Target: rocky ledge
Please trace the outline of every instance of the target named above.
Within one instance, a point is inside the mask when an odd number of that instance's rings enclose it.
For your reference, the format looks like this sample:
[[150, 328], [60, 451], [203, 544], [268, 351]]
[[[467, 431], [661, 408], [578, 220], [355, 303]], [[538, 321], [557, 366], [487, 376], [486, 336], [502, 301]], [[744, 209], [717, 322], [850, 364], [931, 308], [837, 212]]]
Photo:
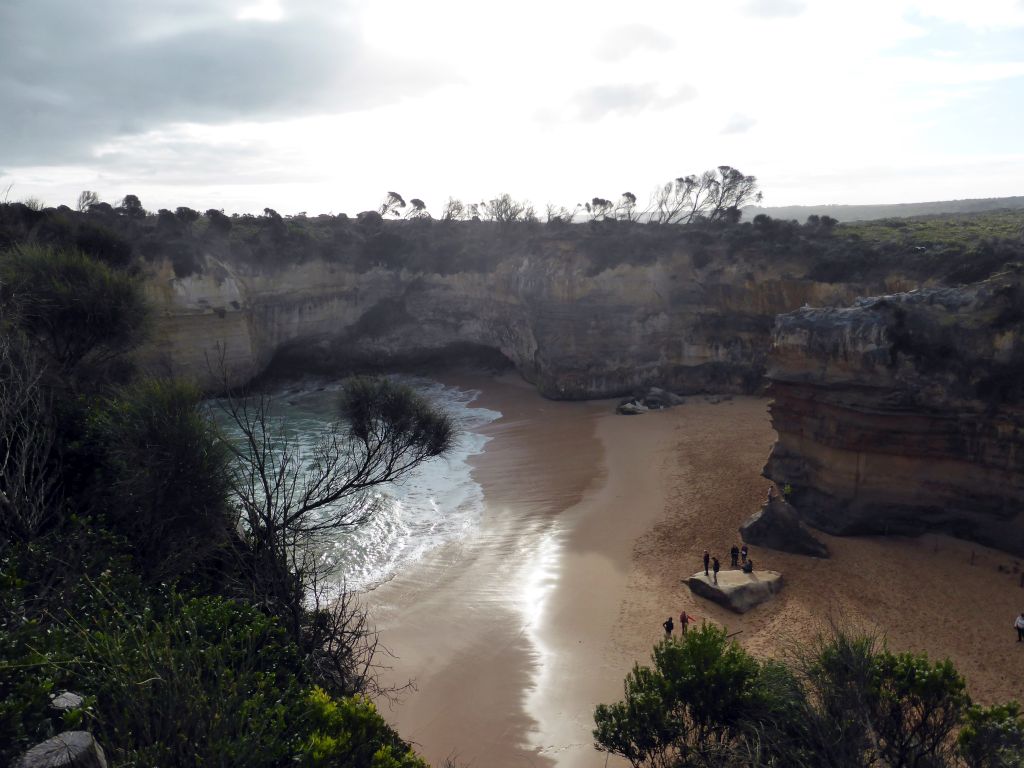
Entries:
[[776, 571], [767, 570], [745, 573], [739, 570], [719, 571], [716, 585], [712, 576], [706, 576], [702, 570], [687, 578], [686, 582], [693, 594], [713, 601], [738, 613], [744, 613], [769, 599], [782, 589], [782, 574]]
[[1024, 274], [1018, 268], [970, 286], [930, 289], [863, 300], [846, 309], [802, 309], [777, 318], [768, 368], [773, 425], [779, 436], [764, 471], [779, 487], [790, 486], [790, 499], [807, 523], [833, 534], [946, 532], [1024, 556]]

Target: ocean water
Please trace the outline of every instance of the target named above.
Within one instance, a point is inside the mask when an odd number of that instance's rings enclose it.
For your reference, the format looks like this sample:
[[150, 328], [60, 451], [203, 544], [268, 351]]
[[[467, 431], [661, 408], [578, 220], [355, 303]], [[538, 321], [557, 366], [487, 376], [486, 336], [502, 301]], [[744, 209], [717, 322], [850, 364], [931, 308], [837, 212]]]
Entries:
[[[482, 428], [502, 416], [500, 412], [472, 406], [480, 392], [448, 386], [427, 378], [397, 375], [388, 377], [412, 387], [418, 394], [449, 414], [460, 433], [454, 449], [446, 456], [422, 464], [400, 483], [382, 486], [376, 500], [379, 507], [367, 522], [355, 528], [342, 530], [328, 543], [322, 555], [334, 564], [335, 581], [357, 591], [372, 589], [440, 545], [463, 538], [479, 523], [483, 510], [483, 491], [471, 476], [470, 458], [482, 452], [489, 438], [480, 433]], [[273, 402], [274, 429], [286, 432], [297, 445], [299, 458], [308, 457], [317, 438], [336, 417], [341, 382], [308, 381], [284, 386], [271, 394]], [[209, 411], [229, 438], [240, 438], [240, 432], [214, 400]]]

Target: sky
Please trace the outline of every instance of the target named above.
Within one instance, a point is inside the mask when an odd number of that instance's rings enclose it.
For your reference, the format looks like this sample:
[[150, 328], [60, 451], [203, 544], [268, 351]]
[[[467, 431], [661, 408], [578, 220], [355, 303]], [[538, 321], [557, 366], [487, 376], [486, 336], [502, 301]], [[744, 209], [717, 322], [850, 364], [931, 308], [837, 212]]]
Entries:
[[147, 209], [189, 207], [233, 212], [354, 213], [377, 207], [389, 190], [421, 199], [437, 214], [450, 195], [472, 203], [507, 193], [543, 208], [633, 192], [643, 205], [656, 185], [726, 163], [758, 178], [765, 205], [888, 203], [1024, 195], [1024, 0], [717, 0], [700, 4], [686, 0], [518, 0], [513, 3], [454, 0], [0, 0], [0, 199], [72, 205], [85, 188], [114, 204], [135, 193]]

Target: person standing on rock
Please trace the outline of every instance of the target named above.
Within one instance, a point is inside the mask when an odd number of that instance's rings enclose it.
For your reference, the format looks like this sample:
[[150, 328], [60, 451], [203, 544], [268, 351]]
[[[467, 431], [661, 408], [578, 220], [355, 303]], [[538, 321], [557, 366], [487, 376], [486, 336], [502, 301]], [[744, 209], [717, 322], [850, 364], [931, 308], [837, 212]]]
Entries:
[[719, 561], [716, 556], [715, 558], [712, 558], [714, 579], [714, 583], [717, 584], [718, 582], [718, 574], [720, 570], [720, 565]]
[[738, 567], [738, 560], [740, 551], [738, 547], [734, 544], [730, 550], [731, 560], [731, 567], [735, 568]]
[[1017, 631], [1018, 635], [1018, 642], [1024, 641], [1024, 612], [1022, 612], [1015, 621], [1014, 625]]
[[706, 576], [710, 575], [709, 572], [709, 568], [710, 556], [708, 550], [705, 549], [703, 553], [703, 561], [705, 573]]
[[746, 563], [748, 555], [748, 548], [746, 544], [744, 544], [740, 551], [742, 562]]
[[671, 615], [662, 625], [666, 633], [666, 637], [670, 637], [674, 628], [674, 624]]

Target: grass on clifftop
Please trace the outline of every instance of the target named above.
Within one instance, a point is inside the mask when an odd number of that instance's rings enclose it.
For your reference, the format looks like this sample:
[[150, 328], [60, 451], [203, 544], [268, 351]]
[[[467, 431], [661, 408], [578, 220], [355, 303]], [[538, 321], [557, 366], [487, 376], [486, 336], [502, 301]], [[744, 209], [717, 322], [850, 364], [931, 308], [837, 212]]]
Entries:
[[985, 240], [1000, 238], [1011, 240], [1024, 237], [1024, 210], [1005, 210], [971, 214], [945, 214], [906, 218], [893, 218], [838, 225], [837, 233], [860, 236], [866, 242], [876, 245], [967, 247], [975, 246]]

